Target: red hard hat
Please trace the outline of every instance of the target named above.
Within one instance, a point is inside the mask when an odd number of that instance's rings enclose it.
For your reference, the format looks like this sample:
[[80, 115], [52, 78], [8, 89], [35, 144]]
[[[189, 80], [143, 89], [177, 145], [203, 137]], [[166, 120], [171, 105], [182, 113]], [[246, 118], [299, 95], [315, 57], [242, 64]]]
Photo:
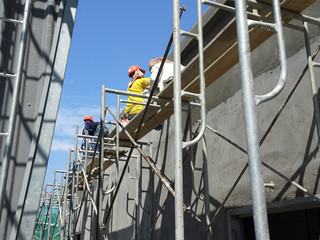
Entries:
[[143, 73], [144, 74], [145, 74], [145, 70], [144, 70], [138, 66], [136, 65], [134, 65], [130, 67], [128, 71], [129, 78], [130, 77], [132, 77], [134, 73], [137, 69], [140, 69]]
[[88, 115], [86, 116], [85, 116], [83, 120], [85, 121], [88, 120], [93, 121], [93, 120], [92, 116]]

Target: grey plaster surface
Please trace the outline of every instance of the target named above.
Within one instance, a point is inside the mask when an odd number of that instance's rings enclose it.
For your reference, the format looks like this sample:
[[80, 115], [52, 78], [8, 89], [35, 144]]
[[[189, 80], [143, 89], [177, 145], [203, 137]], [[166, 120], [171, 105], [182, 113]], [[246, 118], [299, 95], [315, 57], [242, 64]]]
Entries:
[[[309, 76], [307, 72], [267, 137], [261, 146], [261, 160], [286, 176], [300, 184], [314, 194], [319, 194], [319, 163], [318, 144]], [[132, 196], [138, 196], [135, 189], [132, 176], [139, 172], [137, 162], [133, 159], [116, 202], [111, 219], [105, 232], [105, 238], [110, 239], [174, 239], [174, 200], [157, 177], [144, 169], [142, 171], [140, 183], [144, 190], [149, 190], [148, 194], [139, 195], [141, 198], [138, 209], [140, 222], [136, 225], [131, 216], [135, 216], [133, 206], [129, 203]], [[211, 85], [207, 87], [207, 124], [242, 149], [246, 151], [246, 141], [239, 66], [235, 65], [232, 69]], [[247, 162], [247, 155], [243, 152], [216, 134], [207, 129], [205, 135], [207, 143], [208, 158], [210, 217], [212, 217], [225, 198], [234, 182]], [[258, 126], [258, 133], [260, 138], [264, 135], [283, 102], [306, 66], [306, 57], [303, 33], [285, 29], [285, 37], [288, 67], [288, 79], [284, 89], [275, 99], [256, 107], [256, 115]], [[244, 213], [250, 216], [252, 202], [249, 175], [247, 170], [228, 199], [224, 208], [212, 227], [213, 235], [212, 239], [229, 239], [231, 229], [236, 230], [239, 226], [229, 219], [231, 215], [240, 215]], [[314, 207], [309, 197], [278, 175], [263, 166], [263, 178], [265, 183], [274, 183], [274, 189], [265, 188], [266, 202], [278, 206], [271, 208], [273, 212]], [[255, 93], [265, 93], [271, 90], [278, 80], [279, 72], [275, 39], [273, 36], [252, 53]], [[150, 132], [143, 140], [147, 142], [152, 142], [152, 158], [165, 176], [174, 184], [174, 154], [176, 150], [174, 144], [174, 118], [172, 117], [165, 121], [162, 130]], [[203, 194], [203, 173], [197, 169], [193, 174], [190, 162], [194, 160], [194, 165], [200, 169], [204, 166], [203, 157], [202, 142], [193, 147], [191, 153], [187, 155], [184, 165], [184, 201], [201, 220], [205, 222], [204, 202], [193, 192], [193, 187], [199, 195]], [[186, 212], [184, 216], [185, 226], [185, 239], [208, 239], [201, 225], [195, 219], [194, 215]], [[184, 139], [190, 139], [188, 113], [182, 112], [183, 124], [182, 128]], [[312, 27], [312, 52], [320, 45], [319, 27]], [[316, 1], [314, 5], [304, 12], [319, 17], [320, 1]], [[199, 112], [193, 108], [191, 116], [192, 132], [196, 131]], [[316, 70], [316, 76], [319, 81], [320, 71]], [[320, 62], [320, 54], [315, 60]], [[246, 209], [241, 213], [236, 209]], [[301, 199], [307, 200], [301, 205]], [[235, 211], [230, 215], [231, 210]]]

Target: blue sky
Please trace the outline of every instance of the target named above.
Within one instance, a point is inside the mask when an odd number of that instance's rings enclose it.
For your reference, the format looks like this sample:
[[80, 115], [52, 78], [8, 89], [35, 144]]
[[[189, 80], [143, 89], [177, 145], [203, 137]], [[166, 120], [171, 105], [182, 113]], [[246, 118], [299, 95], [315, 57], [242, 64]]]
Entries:
[[[68, 154], [68, 149], [73, 148], [74, 142], [75, 128], [77, 124], [82, 129], [84, 115], [92, 115], [95, 120], [99, 121], [100, 113], [101, 86], [104, 85], [108, 88], [126, 91], [129, 80], [127, 70], [132, 65], [138, 65], [147, 71], [145, 76], [149, 77], [148, 63], [151, 58], [163, 56], [172, 31], [172, 0], [142, 0], [137, 1], [127, 0], [119, 1], [97, 0], [92, 1], [86, 0], [79, 0], [79, 2], [63, 88], [55, 130], [47, 171], [46, 182], [52, 182], [54, 169], [59, 170], [66, 170]], [[197, 0], [181, 0], [179, 5], [187, 7], [181, 19], [181, 29], [188, 30], [197, 22], [196, 9]], [[106, 104], [115, 110], [116, 102], [116, 95], [106, 94]], [[110, 115], [106, 115], [109, 120]]]

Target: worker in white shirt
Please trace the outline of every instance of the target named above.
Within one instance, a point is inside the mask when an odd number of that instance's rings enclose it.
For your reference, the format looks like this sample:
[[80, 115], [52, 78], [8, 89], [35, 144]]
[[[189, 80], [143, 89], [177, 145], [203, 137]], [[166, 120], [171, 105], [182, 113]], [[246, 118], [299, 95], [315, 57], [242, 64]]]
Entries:
[[[162, 91], [167, 84], [172, 81], [174, 73], [174, 67], [173, 62], [167, 59], [166, 60], [163, 66], [163, 67], [157, 87], [158, 87], [158, 91], [155, 94]], [[150, 88], [151, 90], [155, 81], [163, 58], [161, 57], [157, 58], [154, 58], [149, 61], [149, 69], [151, 73], [150, 78]], [[185, 69], [184, 68], [183, 64], [182, 66], [181, 64], [181, 70]]]

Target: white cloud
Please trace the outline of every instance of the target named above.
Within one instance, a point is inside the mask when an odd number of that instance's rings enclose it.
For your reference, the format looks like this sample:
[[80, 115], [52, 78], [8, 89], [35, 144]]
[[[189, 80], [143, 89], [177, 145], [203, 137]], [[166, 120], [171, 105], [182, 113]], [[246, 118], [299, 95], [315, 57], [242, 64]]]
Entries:
[[55, 139], [54, 137], [52, 144], [51, 150], [54, 151], [68, 151], [70, 147], [71, 148], [74, 148], [74, 142], [73, 142], [74, 140], [70, 138], [71, 139]]
[[55, 132], [56, 137], [62, 138], [69, 137], [74, 137], [75, 135], [75, 131], [77, 124], [79, 127], [79, 131], [81, 131], [83, 124], [83, 120], [84, 116], [89, 115], [91, 115], [94, 119], [98, 119], [98, 118], [100, 111], [100, 107], [98, 106], [93, 106], [89, 107], [82, 107], [74, 108], [72, 107], [68, 108], [64, 107], [60, 109], [58, 114]]
[[[55, 130], [51, 151], [68, 151], [69, 148], [73, 148], [74, 144], [75, 130], [77, 125], [79, 126], [78, 133], [81, 133], [83, 126], [83, 118], [87, 115], [91, 115], [96, 122], [100, 120], [100, 105], [91, 105], [93, 106], [69, 107], [63, 107], [59, 109]], [[108, 112], [105, 120], [113, 120], [112, 116]], [[116, 107], [110, 107], [111, 111], [116, 114]]]

